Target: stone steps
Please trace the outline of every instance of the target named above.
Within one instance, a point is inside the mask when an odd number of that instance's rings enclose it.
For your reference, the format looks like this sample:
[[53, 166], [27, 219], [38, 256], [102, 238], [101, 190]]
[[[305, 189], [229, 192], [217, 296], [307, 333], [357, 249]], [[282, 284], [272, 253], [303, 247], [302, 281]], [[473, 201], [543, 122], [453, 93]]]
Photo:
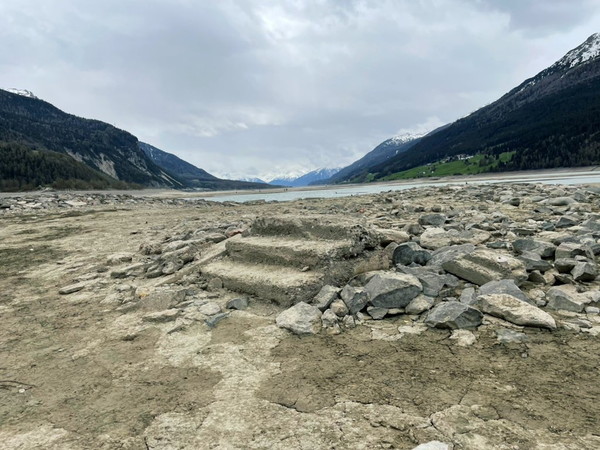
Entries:
[[293, 217], [277, 216], [257, 219], [253, 224], [248, 235], [237, 239], [228, 240], [225, 245], [226, 250], [223, 256], [200, 266], [201, 273], [206, 279], [221, 278], [224, 288], [253, 296], [287, 306], [303, 301], [310, 301], [324, 284], [344, 283], [354, 275], [357, 264], [363, 260], [361, 257], [366, 249], [374, 247], [378, 241], [374, 234], [355, 221], [322, 216]]

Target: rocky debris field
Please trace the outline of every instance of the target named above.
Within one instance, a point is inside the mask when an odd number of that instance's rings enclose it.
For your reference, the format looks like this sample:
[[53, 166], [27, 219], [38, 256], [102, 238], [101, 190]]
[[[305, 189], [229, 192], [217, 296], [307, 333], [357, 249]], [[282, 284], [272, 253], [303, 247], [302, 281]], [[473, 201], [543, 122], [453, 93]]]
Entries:
[[292, 449], [600, 449], [600, 383], [600, 282], [597, 263], [600, 252], [600, 188], [524, 184], [497, 184], [423, 188], [358, 197], [239, 204], [107, 194], [37, 193], [0, 199], [0, 318], [0, 449], [98, 449], [269, 448]]

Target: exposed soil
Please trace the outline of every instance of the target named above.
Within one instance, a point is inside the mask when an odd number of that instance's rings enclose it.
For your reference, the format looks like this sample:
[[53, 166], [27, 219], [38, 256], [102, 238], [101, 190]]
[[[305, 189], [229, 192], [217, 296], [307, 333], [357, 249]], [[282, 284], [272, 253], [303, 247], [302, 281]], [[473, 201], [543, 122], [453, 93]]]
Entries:
[[[208, 291], [191, 279], [168, 289], [189, 290], [176, 321], [149, 321], [146, 317], [153, 307], [131, 307], [118, 296], [133, 297], [135, 292], [155, 292], [159, 280], [139, 278], [113, 279], [106, 258], [121, 251], [139, 255], [140, 243], [160, 241], [189, 229], [221, 228], [273, 213], [296, 215], [323, 213], [365, 218], [378, 225], [411, 223], [412, 217], [390, 218], [381, 212], [386, 202], [382, 196], [302, 201], [281, 204], [225, 205], [177, 207], [139, 204], [124, 208], [91, 208], [73, 211], [0, 216], [0, 449], [129, 449], [238, 448], [323, 449], [386, 448], [411, 449], [424, 442], [439, 440], [460, 449], [504, 448], [509, 449], [600, 449], [600, 382], [600, 338], [582, 332], [526, 330], [529, 341], [519, 344], [499, 344], [492, 325], [481, 327], [474, 345], [461, 348], [446, 331], [427, 330], [417, 335], [398, 335], [398, 327], [411, 321], [403, 316], [368, 322], [335, 336], [298, 337], [276, 327], [273, 321], [282, 308], [251, 298], [249, 310], [232, 312], [214, 327], [207, 326], [192, 302], [209, 301], [223, 305], [238, 294], [222, 290]], [[77, 282], [86, 284], [82, 291], [59, 296], [59, 288]], [[440, 199], [420, 198], [418, 202], [426, 207]], [[528, 211], [510, 210], [511, 217], [526, 217]]]

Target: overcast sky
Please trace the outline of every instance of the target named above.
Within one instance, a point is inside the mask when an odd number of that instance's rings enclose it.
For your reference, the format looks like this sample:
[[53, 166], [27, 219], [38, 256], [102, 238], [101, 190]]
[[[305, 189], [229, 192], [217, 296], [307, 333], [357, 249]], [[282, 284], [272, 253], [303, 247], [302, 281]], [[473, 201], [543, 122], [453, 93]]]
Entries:
[[459, 118], [492, 101], [527, 78], [533, 76], [600, 29], [600, 1], [596, 0], [103, 0], [95, 2], [79, 0], [1, 0], [0, 5], [0, 86], [28, 89], [63, 110], [84, 117], [100, 119], [128, 131], [145, 141], [220, 176], [264, 176], [350, 164], [387, 138], [409, 131], [426, 131]]

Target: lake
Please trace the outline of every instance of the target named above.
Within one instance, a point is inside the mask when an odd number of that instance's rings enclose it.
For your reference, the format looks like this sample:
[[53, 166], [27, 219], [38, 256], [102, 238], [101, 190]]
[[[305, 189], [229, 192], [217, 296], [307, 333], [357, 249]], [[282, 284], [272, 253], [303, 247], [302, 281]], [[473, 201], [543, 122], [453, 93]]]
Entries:
[[488, 178], [472, 179], [465, 179], [458, 181], [446, 181], [440, 180], [427, 182], [421, 180], [417, 182], [412, 181], [402, 182], [353, 185], [347, 186], [331, 186], [321, 189], [311, 189], [303, 190], [297, 189], [285, 191], [271, 192], [267, 190], [260, 192], [247, 193], [231, 192], [207, 196], [195, 196], [189, 200], [201, 198], [212, 201], [223, 202], [229, 201], [236, 202], [246, 202], [262, 200], [267, 201], [288, 201], [312, 198], [331, 198], [371, 194], [389, 191], [400, 191], [420, 187], [475, 184], [523, 183], [562, 184], [568, 185], [591, 184], [600, 184], [600, 171], [575, 171], [571, 172], [563, 171], [546, 171], [538, 173], [529, 173], [521, 175], [512, 174], [504, 177], [498, 175]]

